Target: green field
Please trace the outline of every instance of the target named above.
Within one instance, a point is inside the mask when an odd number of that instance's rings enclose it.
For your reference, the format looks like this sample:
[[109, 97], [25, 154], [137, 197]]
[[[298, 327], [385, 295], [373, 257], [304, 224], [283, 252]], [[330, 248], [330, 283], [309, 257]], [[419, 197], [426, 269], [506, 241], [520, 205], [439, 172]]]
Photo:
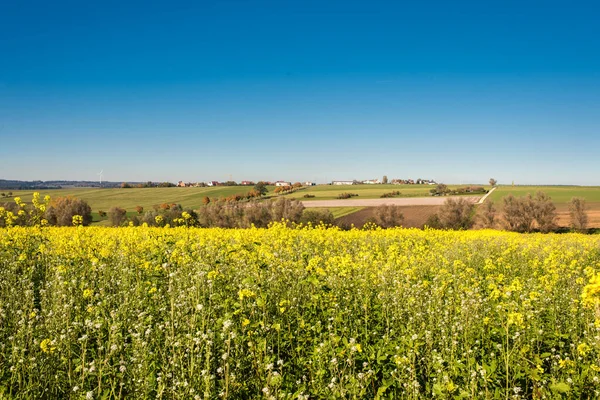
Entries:
[[[244, 186], [232, 187], [182, 188], [137, 188], [125, 189], [73, 188], [41, 191], [42, 195], [49, 195], [54, 198], [61, 196], [71, 195], [84, 200], [88, 202], [92, 208], [95, 222], [99, 219], [97, 214], [99, 210], [107, 211], [114, 206], [125, 208], [130, 213], [135, 213], [134, 208], [138, 205], [149, 211], [153, 206], [165, 203], [175, 203], [180, 204], [185, 208], [199, 209], [202, 205], [202, 201], [205, 196], [212, 198], [225, 197], [234, 194], [244, 194], [253, 188]], [[291, 198], [295, 198], [303, 201], [336, 199], [339, 194], [344, 192], [357, 193], [359, 199], [378, 198], [384, 193], [395, 191], [401, 191], [400, 197], [419, 197], [430, 196], [429, 192], [433, 186], [427, 185], [353, 185], [343, 186], [320, 185], [304, 188], [285, 196]], [[546, 192], [552, 199], [559, 210], [566, 210], [567, 205], [571, 198], [576, 196], [585, 198], [591, 210], [600, 208], [600, 187], [562, 186], [499, 186], [488, 198], [494, 201], [500, 209], [502, 205], [502, 198], [510, 193], [516, 196], [523, 196], [530, 192], [533, 196], [539, 190]], [[330, 208], [336, 219], [357, 211], [362, 207], [337, 207]], [[14, 190], [11, 197], [0, 198], [0, 202], [5, 201], [12, 201], [13, 197], [20, 196], [26, 202], [30, 201], [34, 191], [30, 190], [24, 191]], [[467, 185], [448, 185], [452, 189]], [[312, 198], [304, 198], [305, 193], [316, 196]], [[275, 187], [269, 186], [269, 194], [272, 194]]]
[[595, 208], [600, 205], [600, 187], [596, 186], [513, 186], [499, 186], [487, 199], [494, 201], [498, 206], [502, 206], [502, 199], [507, 195], [512, 194], [517, 197], [524, 196], [530, 193], [533, 197], [538, 191], [542, 191], [552, 198], [552, 200], [559, 209], [566, 208], [572, 197], [580, 197], [584, 198], [590, 207]]
[[[185, 208], [197, 209], [203, 205], [202, 201], [205, 196], [212, 198], [224, 197], [235, 194], [245, 194], [253, 188], [245, 186], [222, 187], [209, 187], [203, 188], [195, 187], [181, 188], [177, 187], [165, 188], [135, 188], [125, 189], [75, 188], [39, 191], [43, 196], [47, 194], [53, 198], [61, 196], [71, 195], [86, 201], [95, 213], [99, 210], [107, 211], [114, 206], [122, 207], [132, 212], [137, 205], [150, 209], [155, 205], [159, 205], [163, 203], [173, 203], [180, 204]], [[14, 197], [19, 196], [28, 203], [32, 198], [33, 190], [20, 191], [15, 189], [11, 198], [5, 200], [10, 201]], [[272, 193], [274, 186], [267, 189]], [[4, 201], [0, 197], [0, 202]]]
[[309, 208], [309, 210], [320, 211], [329, 210], [333, 215], [336, 219], [356, 212], [361, 210], [365, 208], [366, 207], [331, 207], [329, 208]]
[[[290, 197], [308, 201], [313, 200], [327, 200], [336, 199], [338, 195], [345, 192], [358, 194], [359, 199], [380, 198], [382, 194], [397, 191], [401, 193], [398, 197], [423, 197], [430, 196], [430, 191], [436, 185], [405, 185], [379, 184], [375, 185], [365, 184], [359, 185], [320, 185], [308, 187], [288, 195]], [[467, 185], [448, 185], [451, 190], [459, 187], [469, 186]], [[316, 196], [312, 198], [302, 198], [307, 194]]]
[[[71, 195], [87, 201], [95, 212], [99, 210], [107, 211], [110, 207], [117, 206], [132, 211], [138, 204], [146, 209], [162, 203], [175, 203], [180, 204], [185, 208], [197, 209], [202, 205], [202, 201], [205, 196], [212, 198], [225, 197], [230, 195], [247, 193], [253, 187], [239, 186], [232, 187], [182, 188], [177, 187], [167, 188], [132, 188], [126, 189], [114, 188], [110, 189], [90, 188], [72, 188], [40, 191], [43, 196], [47, 194], [53, 197]], [[335, 199], [341, 193], [347, 192], [359, 194], [358, 198], [379, 198], [382, 194], [394, 191], [401, 191], [400, 197], [422, 197], [431, 195], [429, 191], [435, 186], [425, 185], [353, 185], [343, 186], [321, 185], [303, 188], [293, 193], [284, 196], [291, 198], [295, 198], [305, 201]], [[34, 190], [13, 190], [10, 200], [18, 195], [26, 202], [30, 201]], [[275, 186], [268, 186], [269, 194], [274, 191]], [[466, 185], [448, 185], [452, 189]], [[307, 194], [315, 195], [313, 198], [303, 198]]]

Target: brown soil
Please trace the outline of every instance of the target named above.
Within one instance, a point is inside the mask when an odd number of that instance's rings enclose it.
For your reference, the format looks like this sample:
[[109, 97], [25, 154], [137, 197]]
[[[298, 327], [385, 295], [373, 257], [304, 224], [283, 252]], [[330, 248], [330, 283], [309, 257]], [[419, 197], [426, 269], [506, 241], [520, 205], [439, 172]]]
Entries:
[[[403, 227], [412, 228], [410, 227], [422, 228], [430, 216], [434, 214], [439, 210], [440, 206], [402, 206], [401, 210], [404, 216], [404, 220]], [[345, 226], [349, 227], [353, 224], [355, 227], [360, 228], [373, 217], [375, 207], [368, 207], [354, 213], [341, 217], [335, 221], [341, 226]]]
[[473, 203], [477, 203], [480, 199], [480, 197], [474, 196], [441, 196], [439, 197], [425, 197], [391, 198], [363, 199], [326, 200], [314, 200], [302, 201], [303, 205], [308, 208], [311, 207], [326, 208], [335, 207], [375, 207], [381, 205], [414, 206], [438, 206], [444, 204], [447, 199], [452, 198], [460, 198]]

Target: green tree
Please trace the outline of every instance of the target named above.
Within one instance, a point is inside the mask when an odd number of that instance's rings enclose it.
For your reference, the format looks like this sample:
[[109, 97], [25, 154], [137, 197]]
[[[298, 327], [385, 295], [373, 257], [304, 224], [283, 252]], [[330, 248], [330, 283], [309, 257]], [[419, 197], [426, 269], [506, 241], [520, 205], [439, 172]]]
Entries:
[[266, 186], [265, 182], [261, 181], [257, 183], [256, 183], [254, 187], [254, 190], [260, 194], [260, 196], [262, 196], [266, 195], [268, 191]]

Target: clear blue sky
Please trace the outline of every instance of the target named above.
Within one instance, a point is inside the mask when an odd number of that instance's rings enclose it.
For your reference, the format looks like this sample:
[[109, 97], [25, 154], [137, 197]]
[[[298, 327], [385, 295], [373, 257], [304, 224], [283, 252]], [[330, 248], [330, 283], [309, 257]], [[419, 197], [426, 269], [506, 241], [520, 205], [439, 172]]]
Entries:
[[501, 183], [581, 184], [600, 185], [600, 6], [598, 2], [560, 1], [388, 1], [172, 1], [16, 1], [0, 1], [0, 179], [97, 179], [97, 172], [104, 169], [104, 179], [113, 181], [212, 180], [313, 180], [391, 178], [430, 178], [449, 183], [485, 182], [493, 176]]

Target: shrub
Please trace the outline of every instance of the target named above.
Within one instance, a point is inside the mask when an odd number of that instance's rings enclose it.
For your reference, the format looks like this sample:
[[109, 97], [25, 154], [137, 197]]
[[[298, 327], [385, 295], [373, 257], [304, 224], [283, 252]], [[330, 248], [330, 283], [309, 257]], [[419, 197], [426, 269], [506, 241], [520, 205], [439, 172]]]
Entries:
[[393, 191], [391, 192], [382, 194], [380, 197], [381, 198], [392, 198], [400, 195], [401, 194], [400, 191]]
[[425, 227], [427, 227], [435, 229], [441, 229], [441, 223], [439, 217], [437, 213], [429, 216], [425, 224]]
[[49, 224], [60, 226], [73, 226], [73, 216], [78, 215], [82, 216], [82, 225], [87, 226], [92, 222], [92, 211], [88, 203], [83, 200], [70, 196], [58, 197], [51, 201], [45, 213], [45, 217]]
[[125, 209], [118, 207], [111, 207], [108, 212], [108, 218], [112, 226], [120, 226], [125, 222], [127, 218]]
[[446, 184], [440, 183], [434, 188], [430, 190], [430, 193], [435, 196], [441, 196], [446, 195], [449, 191], [449, 190]]
[[337, 197], [339, 199], [349, 199], [349, 198], [358, 196], [358, 194], [345, 192], [344, 193], [340, 193]]
[[306, 194], [302, 197], [307, 198], [313, 198], [316, 196], [311, 194], [310, 194]]
[[335, 223], [335, 219], [331, 211], [327, 210], [307, 210], [305, 209], [301, 217], [299, 222], [306, 224], [310, 223], [313, 225], [325, 224], [326, 225], [332, 225]]
[[438, 214], [440, 227], [448, 229], [453, 229], [457, 230], [462, 229], [468, 229], [472, 227], [473, 223], [473, 215], [474, 205], [468, 201], [462, 198], [456, 199], [448, 198], [441, 207]]
[[280, 221], [283, 219], [287, 220], [293, 223], [295, 222], [299, 222], [301, 217], [304, 210], [304, 207], [301, 202], [295, 199], [284, 198], [280, 198], [270, 203], [270, 212], [272, 221]]
[[261, 228], [267, 227], [271, 221], [271, 215], [268, 203], [262, 202], [251, 202], [245, 207], [244, 212], [244, 224], [247, 228], [253, 225], [256, 227]]
[[496, 209], [492, 201], [488, 201], [483, 203], [481, 207], [481, 214], [480, 212], [479, 217], [481, 224], [484, 228], [493, 228], [495, 224], [496, 214]]
[[213, 202], [201, 208], [197, 211], [199, 226], [205, 227], [238, 228], [249, 227], [253, 225], [257, 227], [266, 227], [272, 222], [280, 221], [283, 219], [287, 220], [291, 223], [296, 223], [300, 222], [304, 208], [301, 202], [295, 199], [290, 199], [282, 197], [275, 200], [264, 202], [251, 202], [243, 204], [233, 203], [228, 203], [224, 201]]
[[372, 222], [381, 227], [386, 228], [401, 226], [404, 220], [404, 217], [400, 206], [392, 205], [380, 205], [382, 206], [375, 207]]

